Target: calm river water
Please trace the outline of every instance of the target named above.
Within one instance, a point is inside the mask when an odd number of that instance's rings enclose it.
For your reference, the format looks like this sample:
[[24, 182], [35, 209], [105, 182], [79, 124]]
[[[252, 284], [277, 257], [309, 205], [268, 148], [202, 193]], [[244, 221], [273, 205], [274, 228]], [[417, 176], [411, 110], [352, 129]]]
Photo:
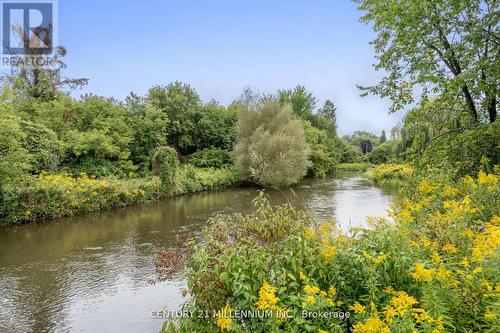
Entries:
[[[218, 192], [182, 196], [148, 205], [103, 212], [80, 217], [66, 218], [44, 223], [0, 228], [0, 332], [158, 332], [163, 320], [151, 319], [150, 314], [155, 309], [176, 309], [184, 301], [179, 291], [185, 286], [183, 280], [169, 281], [153, 285], [147, 283], [154, 274], [153, 257], [160, 247], [174, 247], [176, 234], [185, 235], [198, 232], [209, 217], [222, 213], [247, 212], [253, 209], [251, 201], [256, 195], [257, 188], [242, 188]], [[298, 207], [311, 209], [318, 218], [324, 219], [334, 216], [346, 230], [351, 226], [363, 226], [366, 216], [384, 216], [393, 195], [388, 189], [375, 187], [369, 180], [354, 176], [338, 176], [334, 178], [305, 181], [291, 191], [269, 191], [273, 205], [288, 202]]]

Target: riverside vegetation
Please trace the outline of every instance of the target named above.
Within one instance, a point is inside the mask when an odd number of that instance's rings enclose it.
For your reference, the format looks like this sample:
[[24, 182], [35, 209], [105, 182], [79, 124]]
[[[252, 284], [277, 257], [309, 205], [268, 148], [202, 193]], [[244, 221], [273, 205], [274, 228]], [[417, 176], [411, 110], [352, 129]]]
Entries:
[[[392, 129], [389, 141], [385, 132], [379, 138], [363, 130], [341, 138], [347, 146], [363, 156], [349, 153], [338, 170], [358, 170], [376, 182], [400, 186], [401, 195], [390, 210], [391, 218], [369, 218], [366, 227], [343, 230], [333, 221], [316, 221], [310, 212], [299, 211], [288, 205], [272, 207], [263, 192], [255, 200], [255, 212], [245, 215], [221, 216], [210, 219], [201, 240], [189, 239], [182, 253], [166, 250], [159, 254], [156, 261], [160, 272], [167, 275], [180, 270], [187, 280], [187, 291], [191, 297], [183, 307], [196, 315], [190, 318], [179, 318], [164, 322], [165, 332], [357, 332], [361, 333], [418, 332], [500, 332], [500, 167], [500, 130], [497, 118], [498, 95], [498, 1], [386, 1], [356, 0], [364, 14], [361, 21], [370, 22], [376, 34], [373, 43], [378, 63], [374, 67], [385, 71], [382, 80], [375, 86], [361, 88], [363, 92], [390, 98], [392, 103], [390, 112], [409, 107], [403, 121]], [[241, 311], [270, 311], [268, 316], [244, 316]], [[304, 311], [330, 314], [330, 316], [304, 316]]]

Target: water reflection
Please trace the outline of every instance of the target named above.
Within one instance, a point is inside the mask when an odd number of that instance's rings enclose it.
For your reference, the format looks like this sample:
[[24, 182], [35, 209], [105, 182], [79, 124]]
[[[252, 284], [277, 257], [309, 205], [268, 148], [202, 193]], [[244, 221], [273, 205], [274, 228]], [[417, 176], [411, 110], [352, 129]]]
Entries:
[[[32, 332], [137, 332], [158, 331], [162, 324], [161, 320], [150, 319], [150, 311], [165, 307], [174, 309], [184, 301], [178, 292], [184, 285], [182, 281], [171, 281], [151, 286], [147, 281], [154, 273], [152, 257], [161, 246], [176, 247], [175, 236], [199, 231], [209, 217], [221, 213], [248, 212], [253, 209], [251, 202], [258, 189], [245, 188], [220, 192], [189, 195], [141, 206], [98, 213], [82, 217], [65, 218], [48, 223], [11, 227], [0, 229], [0, 332], [27, 331]], [[343, 228], [362, 225], [368, 215], [383, 216], [391, 198], [391, 191], [373, 186], [369, 181], [359, 177], [338, 177], [324, 180], [308, 180], [291, 190], [268, 190], [272, 204], [291, 203], [297, 207], [311, 209], [318, 218], [324, 219], [335, 216]]]

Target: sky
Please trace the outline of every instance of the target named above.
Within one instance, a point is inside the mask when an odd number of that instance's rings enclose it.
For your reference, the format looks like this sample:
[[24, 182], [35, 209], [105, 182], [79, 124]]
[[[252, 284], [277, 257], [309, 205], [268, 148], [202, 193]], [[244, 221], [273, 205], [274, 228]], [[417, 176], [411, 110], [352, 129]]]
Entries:
[[383, 130], [389, 133], [402, 114], [388, 114], [389, 102], [376, 96], [360, 98], [356, 84], [366, 85], [375, 84], [382, 77], [382, 73], [375, 72], [372, 65], [375, 61], [373, 49], [369, 43], [375, 36], [370, 27], [359, 21], [361, 14], [356, 8], [356, 4], [348, 0], [287, 1], [277, 0], [209, 0], [126, 0], [114, 1], [92, 0], [59, 0], [59, 43], [68, 49], [66, 75], [70, 77], [86, 77], [90, 79], [88, 86], [76, 94], [89, 93], [122, 99], [132, 91], [143, 95], [153, 85], [178, 81], [189, 83], [200, 95], [203, 101], [214, 99], [225, 105], [239, 97], [246, 86], [262, 93], [272, 93], [279, 89], [293, 88], [300, 83], [315, 94], [321, 105], [328, 98], [338, 106], [337, 114], [339, 133], [343, 135], [358, 130], [368, 130], [378, 135]]

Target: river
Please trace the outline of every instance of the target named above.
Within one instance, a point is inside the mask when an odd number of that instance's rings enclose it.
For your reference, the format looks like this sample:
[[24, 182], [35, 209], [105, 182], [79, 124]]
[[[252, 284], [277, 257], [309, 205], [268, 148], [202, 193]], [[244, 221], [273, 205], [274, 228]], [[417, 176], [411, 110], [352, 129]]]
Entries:
[[[225, 191], [187, 195], [145, 205], [34, 224], [0, 228], [0, 332], [156, 332], [161, 328], [162, 320], [151, 318], [151, 312], [158, 309], [177, 309], [184, 300], [180, 292], [186, 285], [179, 279], [150, 285], [149, 281], [154, 275], [153, 255], [162, 247], [175, 247], [176, 234], [184, 235], [198, 233], [210, 216], [239, 212], [250, 212], [253, 208], [251, 201], [256, 195], [257, 188], [239, 188]], [[345, 230], [353, 226], [363, 226], [367, 216], [385, 216], [394, 192], [389, 189], [380, 188], [363, 178], [351, 175], [317, 180], [306, 180], [292, 190], [268, 190], [272, 204], [291, 203], [297, 207], [311, 209], [319, 220], [334, 216]]]

